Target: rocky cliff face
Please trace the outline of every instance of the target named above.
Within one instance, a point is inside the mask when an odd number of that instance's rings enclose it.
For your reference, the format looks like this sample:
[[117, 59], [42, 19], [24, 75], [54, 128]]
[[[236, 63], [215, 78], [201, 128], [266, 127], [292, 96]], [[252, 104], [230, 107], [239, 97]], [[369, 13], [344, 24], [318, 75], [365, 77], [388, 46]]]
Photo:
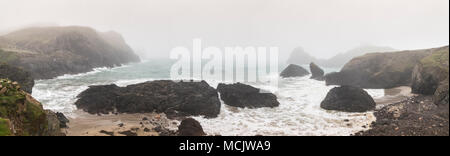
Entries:
[[51, 78], [65, 74], [73, 74], [91, 71], [93, 68], [102, 67], [112, 67], [131, 62], [138, 62], [139, 58], [125, 42], [119, 34], [112, 32], [104, 33], [98, 32], [90, 28], [82, 27], [44, 27], [40, 28], [30, 28], [17, 31], [1, 37], [0, 42], [0, 49], [3, 49], [3, 53], [8, 52], [7, 62], [12, 65], [19, 66], [30, 71], [36, 79], [46, 79]]
[[29, 93], [32, 93], [32, 89], [34, 85], [34, 80], [30, 73], [20, 68], [14, 67], [6, 64], [0, 63], [0, 79], [9, 79], [12, 81], [17, 81], [20, 85], [21, 83], [21, 88], [25, 91]]
[[449, 47], [439, 49], [438, 51], [433, 52], [433, 54], [423, 59], [415, 66], [412, 77], [412, 82], [411, 89], [412, 87], [412, 92], [417, 94], [432, 95], [435, 93], [441, 82], [448, 78], [449, 72]]
[[437, 51], [441, 51], [444, 49], [448, 50], [448, 46], [446, 47], [422, 50], [406, 51], [387, 53], [375, 53], [367, 54], [363, 56], [354, 58], [344, 66], [342, 70], [339, 72], [327, 74], [325, 77], [327, 85], [349, 85], [364, 88], [391, 88], [401, 86], [406, 86], [411, 85], [413, 69], [421, 60]]
[[21, 90], [20, 86], [17, 82], [13, 82], [7, 79], [0, 79], [0, 136], [55, 136], [64, 135], [60, 132], [59, 121], [53, 114], [52, 112], [44, 110], [41, 104], [37, 101], [29, 94]]

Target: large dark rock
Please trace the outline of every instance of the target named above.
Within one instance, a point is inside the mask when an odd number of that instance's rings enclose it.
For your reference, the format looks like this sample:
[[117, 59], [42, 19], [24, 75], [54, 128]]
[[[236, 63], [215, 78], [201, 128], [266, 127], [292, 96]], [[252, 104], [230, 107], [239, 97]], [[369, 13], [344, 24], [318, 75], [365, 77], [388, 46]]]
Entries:
[[255, 88], [251, 86], [240, 83], [235, 83], [237, 84], [226, 85], [228, 84], [219, 84], [217, 88], [217, 89], [220, 93], [220, 97], [227, 105], [231, 106], [245, 108], [243, 107], [251, 108], [272, 107], [276, 107], [280, 104], [277, 100], [277, 98], [274, 94], [261, 92], [261, 90], [257, 88]]
[[15, 81], [22, 85], [21, 86], [22, 90], [23, 90], [29, 93], [32, 93], [32, 89], [35, 83], [33, 78], [30, 73], [20, 68], [15, 67], [5, 64], [6, 63], [0, 63], [0, 79], [10, 79], [11, 81]]
[[375, 53], [367, 54], [363, 56], [355, 58], [346, 64], [340, 72], [332, 73], [325, 75], [326, 85], [349, 85], [364, 88], [373, 88], [377, 89], [390, 88], [401, 86], [409, 86], [411, 83], [413, 70], [416, 65], [424, 58], [431, 55], [434, 51], [440, 51], [444, 49], [448, 49], [448, 45], [447, 47], [438, 48], [422, 50], [408, 51], [385, 53]]
[[105, 114], [112, 112], [123, 113], [145, 113], [152, 112], [165, 113], [172, 117], [192, 115], [203, 115], [207, 117], [216, 117], [220, 112], [220, 108], [221, 104], [216, 90], [208, 85], [205, 81], [199, 82], [177, 82], [163, 80], [165, 81], [156, 81], [148, 82], [132, 85], [125, 87], [119, 87], [115, 85], [97, 86], [90, 86], [90, 88], [78, 95], [79, 100], [75, 103], [78, 108], [90, 113], [94, 114], [98, 113]]
[[375, 101], [373, 99], [367, 92], [360, 88], [349, 86], [340, 86], [342, 87], [337, 87], [330, 90], [326, 97], [321, 103], [321, 108], [328, 110], [332, 110], [348, 112], [364, 112], [368, 111], [373, 110], [375, 109], [376, 105]]
[[280, 76], [284, 78], [295, 77], [300, 77], [305, 76], [310, 74], [307, 70], [302, 67], [297, 65], [292, 64], [290, 65], [286, 68], [286, 69], [281, 72]]
[[412, 76], [412, 83], [411, 87], [413, 93], [420, 94], [429, 95], [433, 95], [436, 91], [441, 82], [448, 78], [449, 72], [449, 51], [448, 47], [446, 47], [434, 52], [433, 54], [423, 59], [418, 63], [414, 69]]
[[205, 136], [206, 134], [203, 130], [203, 129], [200, 123], [194, 119], [190, 118], [187, 118], [182, 121], [178, 128], [178, 132], [179, 136]]
[[50, 27], [28, 28], [10, 33], [2, 37], [0, 41], [0, 49], [8, 49], [8, 64], [21, 67], [28, 70], [35, 79], [47, 79], [66, 74], [74, 74], [87, 72], [99, 67], [113, 67], [128, 63], [141, 61], [138, 57], [119, 34], [112, 32], [103, 33], [87, 27], [77, 27]]
[[311, 79], [319, 80], [320, 81], [324, 80], [324, 72], [319, 66], [314, 63], [310, 63], [310, 70], [312, 74]]

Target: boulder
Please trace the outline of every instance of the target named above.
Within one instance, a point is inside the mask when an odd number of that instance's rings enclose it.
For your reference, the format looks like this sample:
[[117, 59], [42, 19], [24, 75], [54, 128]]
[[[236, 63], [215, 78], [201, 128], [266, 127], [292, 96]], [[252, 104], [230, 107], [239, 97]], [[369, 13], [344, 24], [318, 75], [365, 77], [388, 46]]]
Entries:
[[[0, 96], [0, 135], [27, 136], [52, 136], [56, 135], [58, 136], [63, 135], [60, 131], [59, 126], [59, 122], [56, 120], [53, 112], [44, 110], [41, 103], [36, 100], [28, 93], [20, 89], [19, 84], [11, 82], [11, 80], [5, 79], [0, 79], [0, 85], [3, 92]], [[7, 131], [9, 128], [9, 132]]]
[[297, 65], [292, 64], [290, 65], [286, 68], [286, 69], [281, 72], [280, 76], [284, 78], [297, 77], [302, 77], [310, 74], [307, 70], [302, 67]]
[[310, 70], [312, 74], [311, 79], [320, 80], [318, 81], [323, 81], [324, 79], [324, 72], [319, 66], [314, 63], [310, 63]]
[[231, 106], [245, 108], [243, 107], [251, 108], [272, 107], [276, 107], [280, 104], [277, 100], [277, 98], [274, 94], [261, 92], [261, 90], [257, 88], [255, 88], [251, 86], [240, 83], [235, 83], [237, 84], [229, 84], [231, 85], [223, 84], [219, 84], [217, 88], [220, 94], [221, 99], [228, 105]]
[[205, 136], [206, 134], [203, 130], [203, 129], [200, 123], [194, 119], [190, 118], [189, 118], [182, 120], [182, 121], [178, 128], [178, 135], [181, 136]]
[[30, 73], [26, 71], [21, 68], [15, 67], [8, 65], [5, 63], [0, 63], [0, 79], [9, 79], [9, 80], [18, 82], [21, 86], [22, 90], [23, 90], [29, 93], [32, 93], [32, 89], [35, 83], [33, 78]]
[[375, 101], [373, 99], [367, 92], [360, 88], [349, 86], [342, 86], [340, 87], [336, 87], [330, 90], [326, 97], [321, 103], [320, 107], [327, 110], [333, 110], [347, 112], [364, 112], [368, 111], [373, 110], [375, 109], [376, 105]]
[[431, 55], [421, 60], [415, 67], [412, 76], [412, 83], [411, 87], [413, 93], [417, 94], [432, 95], [435, 93], [441, 82], [448, 78], [449, 72], [449, 51], [448, 47], [440, 50], [441, 51], [436, 51]]
[[132, 85], [125, 87], [119, 87], [115, 85], [93, 86], [78, 95], [79, 100], [75, 102], [76, 107], [92, 114], [125, 113], [147, 113], [152, 112], [165, 113], [171, 117], [198, 115], [203, 115], [206, 117], [216, 117], [220, 112], [220, 108], [221, 104], [216, 90], [208, 85], [205, 81], [197, 82], [177, 82], [165, 80], [157, 81], [148, 82]]
[[423, 59], [437, 51], [445, 49], [448, 51], [448, 46], [446, 47], [436, 48], [432, 49], [409, 51], [382, 53], [373, 53], [354, 58], [344, 66], [340, 72], [330, 73], [325, 76], [326, 84], [329, 85], [349, 85], [364, 88], [383, 89], [388, 88], [392, 88], [400, 86], [409, 86], [412, 81], [412, 75], [414, 67]]

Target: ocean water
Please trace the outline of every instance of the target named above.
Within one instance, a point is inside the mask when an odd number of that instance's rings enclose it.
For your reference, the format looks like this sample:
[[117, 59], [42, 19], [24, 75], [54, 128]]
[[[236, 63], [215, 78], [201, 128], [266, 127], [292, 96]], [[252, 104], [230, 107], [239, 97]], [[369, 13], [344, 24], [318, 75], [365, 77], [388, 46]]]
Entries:
[[[269, 108], [249, 109], [232, 107], [222, 104], [221, 112], [217, 118], [211, 119], [207, 119], [200, 116], [193, 117], [201, 123], [206, 133], [213, 135], [224, 135], [229, 136], [242, 135], [246, 136], [257, 135], [281, 135], [285, 136], [306, 135], [349, 135], [359, 131], [368, 129], [363, 127], [375, 120], [373, 112], [359, 113], [348, 113], [332, 111], [327, 111], [320, 108], [320, 103], [325, 97], [329, 90], [336, 86], [326, 86], [324, 81], [312, 80], [307, 77], [284, 79], [279, 79], [279, 87], [276, 91], [269, 84], [259, 83], [253, 83], [249, 85], [271, 91], [276, 94], [281, 104], [276, 108]], [[148, 81], [157, 80], [169, 79], [171, 65], [175, 62], [174, 61], [161, 59], [159, 60], [149, 60], [139, 63], [131, 64], [115, 68], [98, 68], [91, 72], [74, 75], [66, 75], [47, 80], [38, 80], [33, 90], [33, 96], [43, 103], [45, 109], [50, 109], [58, 112], [62, 112], [71, 117], [76, 118], [77, 115], [75, 103], [77, 99], [77, 95], [88, 88], [91, 85], [98, 85], [115, 84], [119, 86], [124, 86]], [[369, 94], [376, 98], [380, 98], [384, 96], [384, 90], [367, 90]], [[216, 87], [220, 80], [206, 80], [212, 87]], [[327, 72], [337, 71], [339, 69], [323, 69]]]

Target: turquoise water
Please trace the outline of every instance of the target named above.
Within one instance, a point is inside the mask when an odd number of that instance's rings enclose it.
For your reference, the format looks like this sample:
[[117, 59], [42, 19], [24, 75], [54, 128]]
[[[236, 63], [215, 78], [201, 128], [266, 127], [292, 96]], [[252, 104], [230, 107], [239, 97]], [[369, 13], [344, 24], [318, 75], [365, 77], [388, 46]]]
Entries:
[[[320, 103], [324, 98], [329, 90], [335, 86], [326, 86], [324, 82], [309, 79], [309, 76], [300, 78], [284, 79], [279, 79], [279, 86], [276, 88], [268, 84], [262, 83], [249, 83], [256, 87], [271, 91], [276, 95], [281, 104], [276, 108], [244, 109], [231, 107], [224, 104], [223, 103], [219, 117], [212, 119], [207, 119], [200, 116], [193, 117], [201, 122], [203, 127], [208, 134], [233, 135], [349, 135], [359, 131], [364, 130], [363, 125], [368, 124], [374, 120], [373, 112], [363, 113], [346, 113], [330, 111], [326, 111], [320, 108]], [[155, 80], [169, 79], [171, 66], [176, 61], [163, 59], [155, 59], [127, 65], [115, 68], [100, 68], [88, 73], [73, 75], [65, 75], [54, 79], [37, 81], [33, 91], [33, 96], [43, 103], [44, 107], [58, 112], [62, 112], [71, 117], [77, 117], [77, 112], [74, 104], [77, 99], [76, 96], [91, 85], [98, 85], [115, 84], [122, 86]], [[375, 98], [379, 98], [385, 95], [383, 90], [366, 90]], [[206, 80], [212, 87], [216, 87], [223, 80], [214, 80]], [[337, 71], [339, 69], [323, 69], [327, 72]], [[280, 65], [280, 72], [283, 68], [287, 65]], [[344, 122], [347, 118], [351, 122]]]

